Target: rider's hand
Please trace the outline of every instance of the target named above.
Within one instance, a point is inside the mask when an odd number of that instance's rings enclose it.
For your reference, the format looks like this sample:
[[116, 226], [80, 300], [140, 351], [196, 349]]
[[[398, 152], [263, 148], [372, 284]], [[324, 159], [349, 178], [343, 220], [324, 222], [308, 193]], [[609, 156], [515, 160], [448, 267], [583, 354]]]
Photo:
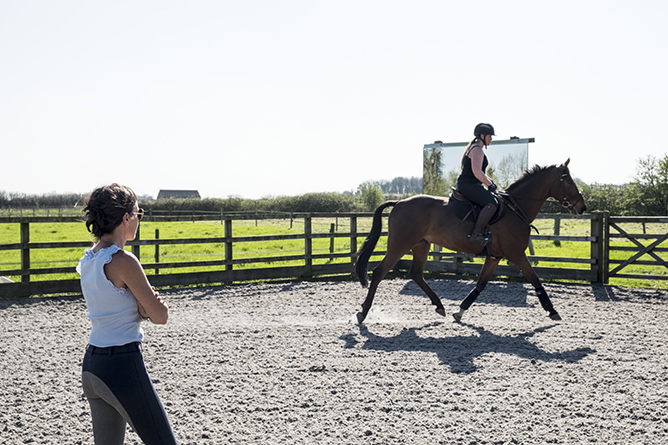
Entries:
[[497, 187], [495, 183], [493, 182], [487, 187], [488, 191], [489, 191], [493, 193], [494, 192], [497, 190]]

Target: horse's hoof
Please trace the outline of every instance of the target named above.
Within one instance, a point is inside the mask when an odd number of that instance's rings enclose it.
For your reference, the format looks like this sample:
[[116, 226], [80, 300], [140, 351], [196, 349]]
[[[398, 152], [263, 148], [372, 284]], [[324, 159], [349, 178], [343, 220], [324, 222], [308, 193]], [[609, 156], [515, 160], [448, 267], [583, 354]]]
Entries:
[[437, 308], [436, 311], [439, 315], [444, 316], [445, 316], [445, 309], [443, 308]]
[[549, 318], [555, 321], [561, 321], [562, 319], [559, 314], [555, 311], [556, 312], [550, 313]]
[[361, 312], [356, 313], [358, 324], [362, 324], [363, 323], [365, 319], [365, 315]]
[[453, 313], [452, 316], [454, 317], [455, 321], [460, 322], [461, 322], [462, 318], [462, 316], [458, 313]]

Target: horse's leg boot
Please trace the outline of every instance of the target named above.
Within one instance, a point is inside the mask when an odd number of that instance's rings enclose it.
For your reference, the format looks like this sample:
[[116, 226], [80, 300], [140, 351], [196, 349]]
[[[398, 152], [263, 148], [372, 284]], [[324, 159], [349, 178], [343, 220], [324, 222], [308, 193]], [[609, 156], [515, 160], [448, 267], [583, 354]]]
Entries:
[[496, 212], [497, 207], [493, 204], [490, 203], [483, 207], [480, 212], [477, 219], [472, 233], [469, 237], [470, 241], [473, 242], [479, 243], [483, 246], [485, 246], [490, 242], [491, 238], [488, 234], [484, 233], [484, 230], [487, 225]]

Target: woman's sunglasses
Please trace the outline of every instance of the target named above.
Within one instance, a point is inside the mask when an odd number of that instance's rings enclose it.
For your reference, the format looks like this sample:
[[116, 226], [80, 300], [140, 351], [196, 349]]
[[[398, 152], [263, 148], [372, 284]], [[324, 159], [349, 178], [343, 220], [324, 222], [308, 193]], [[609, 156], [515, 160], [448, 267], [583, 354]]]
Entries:
[[141, 208], [140, 207], [136, 213], [133, 213], [133, 216], [137, 216], [137, 217], [140, 222], [143, 218], [144, 214], [144, 209]]

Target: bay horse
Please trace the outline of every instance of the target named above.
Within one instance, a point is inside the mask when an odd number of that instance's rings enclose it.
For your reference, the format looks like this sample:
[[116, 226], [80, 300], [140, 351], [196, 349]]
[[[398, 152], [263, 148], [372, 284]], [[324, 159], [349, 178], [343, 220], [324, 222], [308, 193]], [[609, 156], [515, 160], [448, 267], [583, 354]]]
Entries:
[[[362, 323], [370, 310], [378, 285], [404, 254], [411, 251], [413, 259], [409, 275], [429, 297], [438, 314], [445, 316], [445, 310], [438, 296], [424, 279], [423, 272], [432, 243], [453, 251], [486, 256], [475, 287], [461, 303], [459, 312], [452, 314], [456, 321], [461, 321], [464, 311], [468, 309], [484, 289], [501, 259], [506, 259], [517, 267], [526, 279], [533, 285], [542, 307], [552, 320], [561, 320], [525, 253], [530, 239], [531, 224], [548, 198], [554, 198], [576, 216], [586, 211], [586, 204], [570, 174], [568, 167], [569, 159], [564, 164], [545, 167], [536, 166], [527, 171], [500, 194], [516, 211], [507, 210], [502, 218], [490, 226], [491, 242], [485, 249], [480, 243], [471, 242], [468, 237], [473, 228], [474, 222], [464, 220], [455, 214], [455, 204], [452, 199], [423, 195], [419, 195], [402, 200], [386, 202], [375, 209], [371, 231], [356, 255], [355, 274], [364, 288], [369, 286], [368, 294], [357, 317], [358, 323]], [[393, 207], [388, 219], [388, 238], [386, 255], [373, 271], [370, 287], [368, 282], [367, 271], [368, 262], [381, 235], [383, 209]]]

